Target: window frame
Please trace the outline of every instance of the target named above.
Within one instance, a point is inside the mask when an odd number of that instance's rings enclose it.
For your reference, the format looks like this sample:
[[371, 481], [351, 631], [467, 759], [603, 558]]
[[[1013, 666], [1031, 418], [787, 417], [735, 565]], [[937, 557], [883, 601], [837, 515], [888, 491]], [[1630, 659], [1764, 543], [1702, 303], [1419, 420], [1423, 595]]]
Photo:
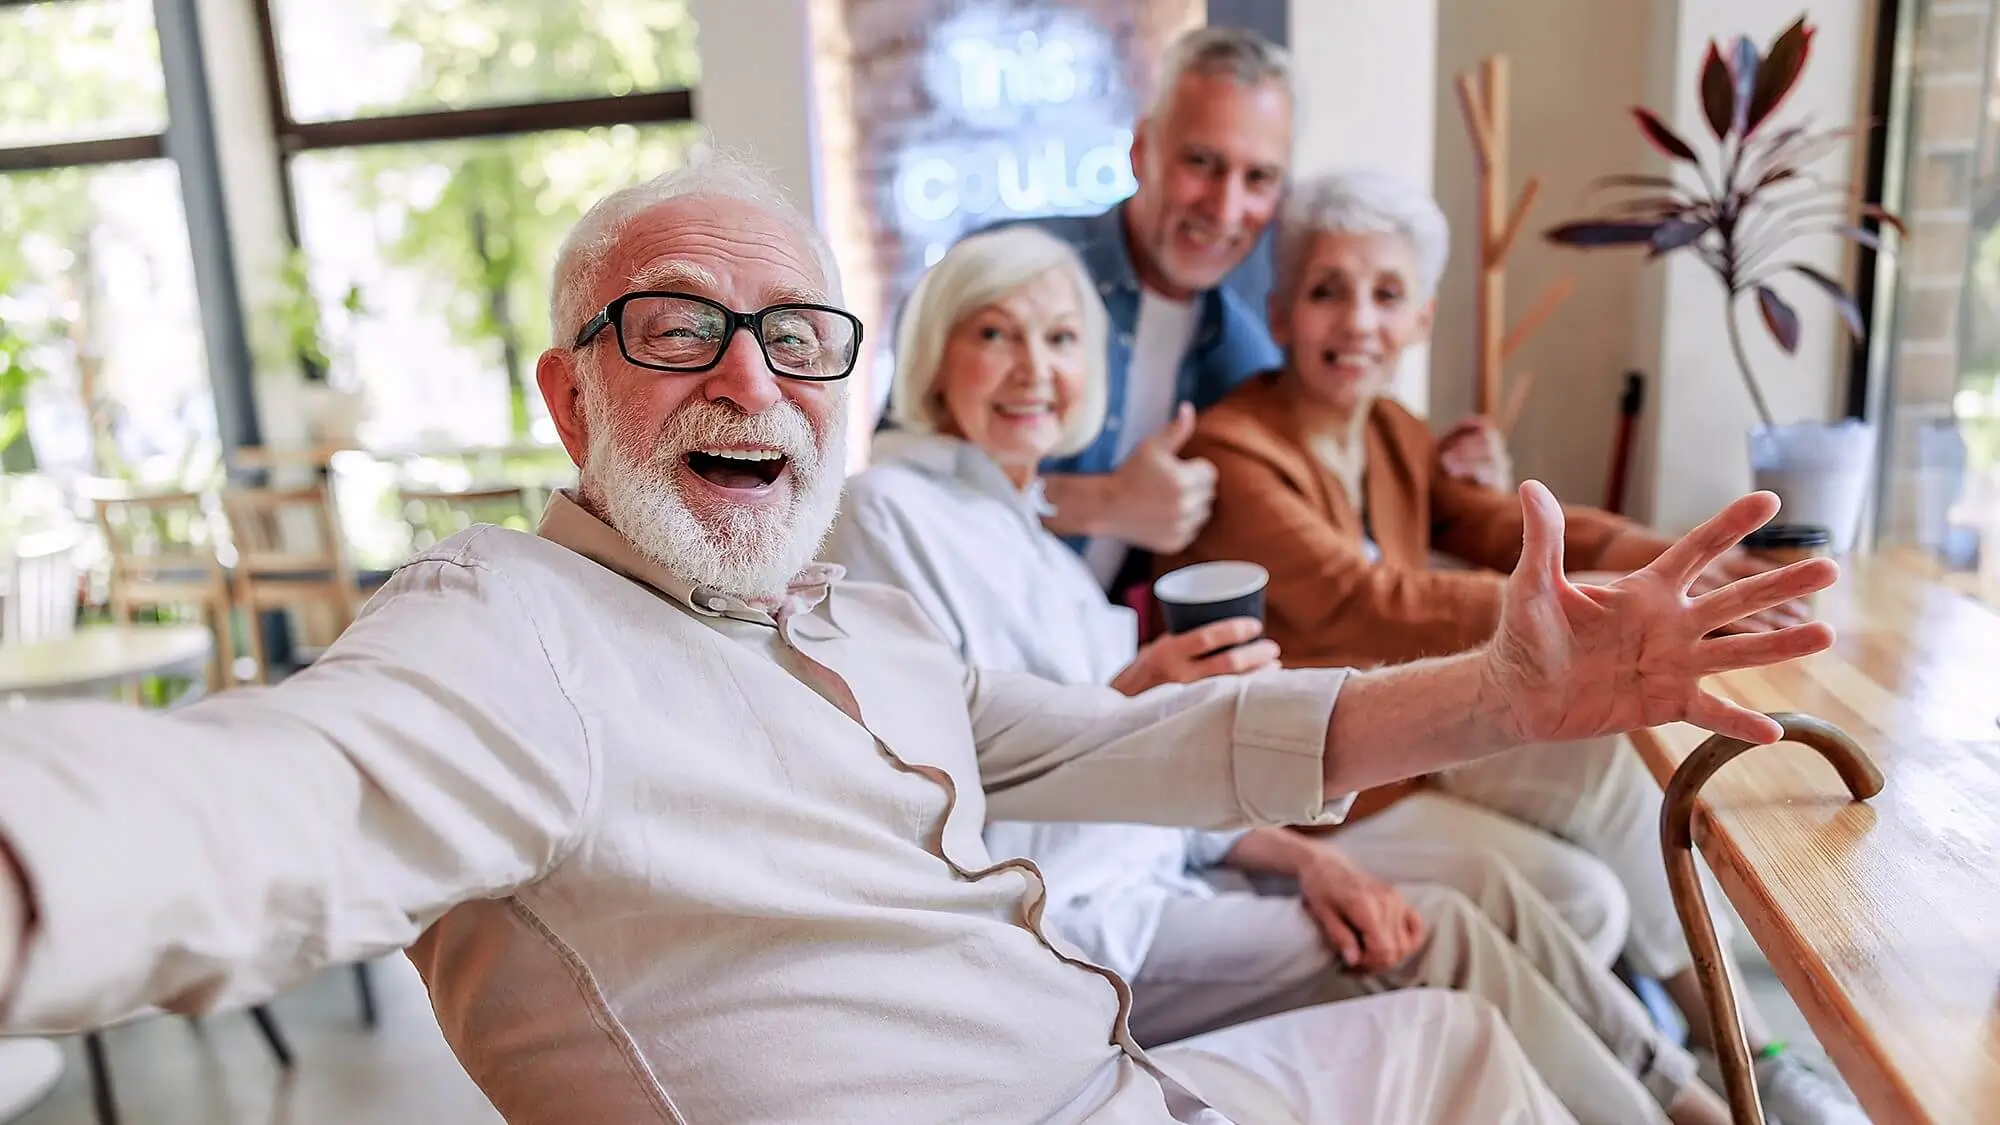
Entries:
[[[169, 105], [166, 123], [161, 130], [147, 133], [122, 134], [84, 140], [20, 144], [0, 143], [0, 174], [40, 171], [71, 167], [87, 167], [167, 158], [166, 130], [171, 127], [172, 113]], [[68, 4], [77, 0], [0, 0], [0, 10], [48, 4]], [[163, 56], [161, 63], [163, 71], [168, 64]], [[155, 27], [158, 35], [158, 19], [156, 14]]]
[[687, 123], [696, 121], [696, 89], [687, 87], [628, 94], [556, 99], [307, 122], [296, 121], [290, 110], [276, 25], [275, 0], [253, 0], [267, 112], [274, 127], [287, 233], [294, 247], [300, 246], [296, 194], [291, 175], [291, 158], [310, 151], [415, 143], [500, 138], [547, 132], [625, 125], [636, 126]]

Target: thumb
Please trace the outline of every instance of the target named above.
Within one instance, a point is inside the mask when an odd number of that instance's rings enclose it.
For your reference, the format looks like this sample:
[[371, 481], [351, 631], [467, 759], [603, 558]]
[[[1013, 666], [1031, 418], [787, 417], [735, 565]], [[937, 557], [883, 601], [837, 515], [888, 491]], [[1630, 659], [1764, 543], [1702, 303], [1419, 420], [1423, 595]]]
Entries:
[[1523, 550], [1514, 574], [1516, 582], [1526, 581], [1532, 588], [1550, 588], [1559, 584], [1564, 568], [1564, 517], [1560, 506], [1547, 488], [1539, 482], [1531, 480], [1523, 483], [1519, 488], [1523, 518]]
[[1172, 422], [1156, 436], [1156, 444], [1161, 451], [1171, 455], [1177, 454], [1192, 435], [1196, 420], [1196, 413], [1191, 403], [1182, 402], [1179, 406]]

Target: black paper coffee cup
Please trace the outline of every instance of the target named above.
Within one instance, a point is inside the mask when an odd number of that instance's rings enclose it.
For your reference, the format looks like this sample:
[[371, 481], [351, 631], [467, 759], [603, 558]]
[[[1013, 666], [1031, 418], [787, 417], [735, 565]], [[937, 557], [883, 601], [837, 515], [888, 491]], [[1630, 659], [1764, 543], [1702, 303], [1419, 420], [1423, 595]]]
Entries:
[[1164, 575], [1154, 582], [1153, 595], [1161, 608], [1168, 632], [1176, 634], [1189, 632], [1214, 622], [1241, 617], [1263, 620], [1268, 571], [1253, 563], [1238, 561], [1217, 561], [1187, 566]]

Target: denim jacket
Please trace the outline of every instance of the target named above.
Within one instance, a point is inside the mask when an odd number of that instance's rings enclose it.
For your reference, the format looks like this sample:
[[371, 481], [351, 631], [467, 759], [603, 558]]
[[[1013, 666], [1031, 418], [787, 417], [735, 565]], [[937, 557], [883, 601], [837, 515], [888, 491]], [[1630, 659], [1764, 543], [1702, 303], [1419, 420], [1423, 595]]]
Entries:
[[[1032, 220], [1044, 229], [1071, 244], [1082, 258], [1110, 315], [1107, 408], [1105, 425], [1093, 443], [1078, 454], [1044, 463], [1044, 473], [1107, 473], [1116, 468], [1127, 400], [1131, 359], [1139, 318], [1140, 286], [1126, 237], [1122, 205], [1097, 215]], [[1268, 267], [1254, 256], [1225, 287], [1202, 293], [1200, 316], [1194, 341], [1177, 375], [1177, 401], [1191, 402], [1198, 410], [1211, 406], [1250, 375], [1280, 366], [1282, 358], [1265, 325], [1261, 291], [1268, 289]]]

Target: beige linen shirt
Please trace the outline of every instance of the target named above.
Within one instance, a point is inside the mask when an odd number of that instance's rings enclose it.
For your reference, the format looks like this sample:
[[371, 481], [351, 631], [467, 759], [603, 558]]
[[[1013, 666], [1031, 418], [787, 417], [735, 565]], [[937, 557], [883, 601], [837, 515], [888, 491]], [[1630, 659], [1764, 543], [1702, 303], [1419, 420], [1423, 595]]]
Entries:
[[319, 967], [409, 947], [450, 1043], [472, 1077], [514, 1125], [818, 1122], [1204, 1121], [1129, 1039], [1122, 982], [1055, 949], [1040, 928], [1041, 878], [1025, 861], [993, 864], [980, 837], [985, 818], [1123, 820], [1220, 827], [1327, 819], [1346, 807], [1322, 799], [1323, 743], [1343, 673], [1294, 671], [1156, 690], [1140, 697], [964, 668], [907, 596], [810, 568], [775, 615], [672, 580], [579, 506], [558, 496], [537, 537], [489, 527], [463, 533], [402, 568], [319, 663], [278, 688], [233, 690], [166, 716], [103, 704], [56, 705], [0, 715], [0, 827], [25, 869], [36, 918], [0, 1031], [97, 1025], [149, 1004], [192, 1010], [268, 996]]

